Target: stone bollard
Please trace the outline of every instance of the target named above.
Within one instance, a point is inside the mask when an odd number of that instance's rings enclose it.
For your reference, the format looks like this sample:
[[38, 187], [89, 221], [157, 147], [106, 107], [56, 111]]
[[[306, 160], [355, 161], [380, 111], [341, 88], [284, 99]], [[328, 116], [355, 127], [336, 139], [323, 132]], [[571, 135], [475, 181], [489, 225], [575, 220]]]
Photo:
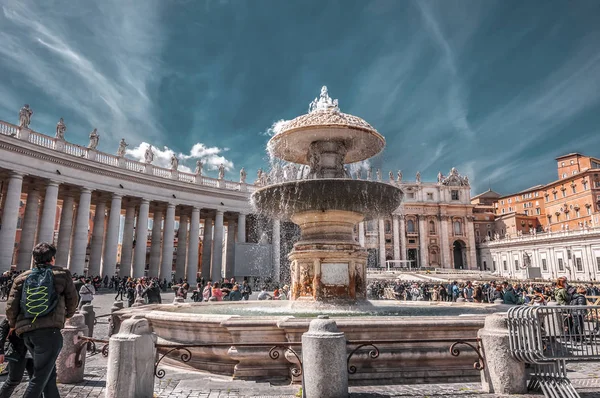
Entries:
[[86, 336], [93, 337], [95, 314], [95, 313], [91, 304], [84, 304], [79, 311], [80, 314], [84, 316], [85, 322], [88, 328], [88, 335]]
[[145, 305], [145, 299], [143, 297], [139, 296], [137, 297], [136, 298], [134, 304], [133, 303], [132, 307], [136, 307]]
[[[84, 316], [76, 313], [73, 317], [67, 319], [65, 326], [61, 331], [63, 339], [63, 346], [56, 361], [57, 382], [65, 384], [73, 384], [83, 381], [84, 376], [86, 352], [86, 343], [80, 340], [79, 337], [87, 336], [88, 330], [85, 321]], [[78, 359], [76, 354], [80, 348], [82, 350]], [[78, 360], [81, 360], [80, 366], [78, 366]]]
[[120, 332], [110, 337], [105, 398], [120, 398], [124, 397], [137, 398], [153, 397], [154, 383], [154, 364], [156, 357], [156, 345], [157, 337], [151, 330], [149, 322], [142, 315], [135, 315], [131, 318], [126, 320], [122, 323]]
[[111, 314], [109, 322], [109, 328], [108, 335], [109, 337], [119, 332], [120, 324], [120, 319], [118, 315], [115, 315], [115, 311], [116, 312], [124, 308], [124, 303], [121, 301], [115, 301], [112, 306], [110, 312], [111, 310]]
[[173, 301], [173, 304], [178, 303], [185, 303], [185, 301], [183, 297], [175, 297]]
[[302, 351], [303, 363], [304, 384], [303, 388], [306, 398], [342, 398], [348, 396], [348, 379], [347, 360], [346, 339], [344, 333], [339, 331], [335, 321], [329, 320], [327, 316], [320, 316], [311, 322], [308, 331], [302, 335]]
[[524, 363], [518, 361], [511, 356], [510, 351], [509, 333], [506, 313], [494, 313], [486, 317], [484, 328], [479, 330], [478, 336], [481, 340], [482, 352], [485, 362], [485, 368], [482, 373], [482, 388], [484, 392], [499, 394], [523, 394], [527, 392], [527, 374]]

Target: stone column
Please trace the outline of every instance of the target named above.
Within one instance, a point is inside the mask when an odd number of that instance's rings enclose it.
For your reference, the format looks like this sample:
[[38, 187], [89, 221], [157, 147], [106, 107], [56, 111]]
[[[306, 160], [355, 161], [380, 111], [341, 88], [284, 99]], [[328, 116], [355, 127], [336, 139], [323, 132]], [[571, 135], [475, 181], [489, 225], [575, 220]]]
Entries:
[[172, 279], [174, 237], [174, 226], [175, 208], [175, 204], [169, 203], [167, 206], [167, 210], [165, 216], [163, 246], [161, 267], [159, 276], [161, 280], [165, 278], [169, 281], [173, 280]]
[[[467, 216], [465, 224], [466, 234], [468, 242], [467, 245], [468, 252], [467, 253], [467, 265], [466, 269], [477, 269], [477, 265], [476, 248], [474, 228], [473, 220], [474, 220], [473, 216]], [[521, 259], [522, 262], [522, 256]]]
[[75, 274], [83, 275], [85, 265], [86, 253], [88, 242], [89, 214], [90, 214], [91, 195], [92, 191], [86, 188], [82, 188], [79, 200], [75, 225], [75, 230], [73, 238], [73, 242], [72, 253], [70, 258], [69, 267], [70, 271]]
[[281, 225], [279, 220], [273, 220], [273, 236], [272, 240], [273, 260], [273, 280], [279, 283], [281, 275], [281, 253], [280, 244], [281, 234], [280, 225]]
[[404, 214], [399, 216], [400, 224], [400, 259], [403, 260], [407, 260], [407, 251], [406, 230], [406, 222]]
[[327, 316], [320, 315], [317, 319], [310, 322], [309, 330], [302, 335], [302, 357], [311, 359], [303, 362], [304, 383], [303, 387], [306, 398], [339, 398], [348, 396], [348, 379], [347, 358], [346, 339], [344, 333], [339, 331], [335, 321], [329, 320]]
[[79, 338], [88, 335], [88, 329], [85, 323], [84, 315], [76, 314], [65, 321], [65, 327], [59, 331], [58, 329], [48, 329], [48, 339], [53, 339], [52, 333], [62, 333], [63, 345], [56, 361], [56, 379], [58, 383], [67, 384], [74, 384], [83, 381], [84, 377], [86, 352], [84, 347], [79, 358], [82, 362], [82, 366], [77, 366], [76, 362], [77, 358], [76, 354], [81, 345], [86, 343], [81, 342]]
[[126, 211], [124, 223], [123, 238], [121, 251], [120, 274], [123, 276], [129, 273], [132, 265], [134, 232], [135, 212], [135, 205], [130, 202], [128, 202], [126, 206]]
[[198, 259], [199, 237], [200, 209], [197, 207], [192, 208], [189, 236], [188, 252], [187, 259], [186, 275], [188, 282], [192, 286], [196, 283], [198, 270]]
[[421, 267], [425, 267], [429, 266], [428, 257], [428, 251], [427, 232], [426, 217], [422, 215], [418, 215], [419, 225], [419, 250]]
[[175, 279], [177, 282], [181, 278], [185, 278], [186, 276], [185, 268], [187, 257], [187, 249], [188, 227], [188, 215], [180, 215], [178, 234], [177, 256], [176, 261], [176, 266]]
[[56, 218], [57, 201], [58, 197], [59, 184], [55, 181], [51, 181], [47, 184], [40, 224], [40, 228], [38, 232], [38, 242], [46, 242], [53, 243], [54, 235], [54, 230]]
[[442, 257], [443, 261], [442, 266], [444, 268], [452, 268], [451, 264], [449, 237], [450, 232], [448, 223], [449, 217], [445, 215], [440, 216], [441, 222], [441, 245]]
[[142, 199], [139, 210], [136, 231], [136, 245], [134, 251], [134, 263], [131, 272], [131, 276], [135, 278], [143, 277], [145, 272], [146, 258], [147, 234], [148, 226], [149, 200]]
[[365, 247], [365, 222], [363, 221], [364, 222], [360, 222], [358, 226], [358, 242], [361, 247]]
[[226, 253], [226, 263], [225, 276], [229, 279], [235, 276], [235, 252], [234, 254], [235, 246], [235, 220], [231, 219], [228, 222], [227, 230]]
[[482, 373], [482, 390], [488, 393], [501, 394], [525, 394], [527, 391], [527, 373], [523, 363], [516, 360], [511, 356], [510, 351], [509, 333], [508, 329], [506, 313], [495, 313], [486, 317], [484, 328], [479, 330], [478, 336], [481, 340], [482, 349], [485, 360], [485, 368]]
[[157, 277], [159, 274], [159, 270], [161, 261], [162, 235], [162, 230], [163, 214], [162, 210], [155, 209], [153, 216], [153, 223], [151, 239], [150, 256], [149, 272], [149, 276], [153, 277]]
[[379, 219], [378, 222], [378, 232], [379, 254], [379, 266], [385, 269], [386, 265], [385, 241], [385, 236], [384, 221], [383, 219]]
[[73, 196], [69, 191], [63, 199], [57, 246], [56, 265], [66, 266], [68, 262], [70, 250], [73, 227], [74, 209], [74, 198]]
[[399, 223], [398, 216], [396, 215], [392, 215], [393, 240], [394, 258], [394, 260], [401, 260], [400, 255], [400, 242]]
[[39, 206], [40, 192], [35, 188], [31, 188], [27, 196], [24, 218], [23, 217], [21, 236], [18, 253], [17, 264], [17, 270], [20, 271], [31, 269], [32, 257], [32, 251], [34, 244], [35, 230], [37, 226], [37, 221]]
[[242, 213], [241, 212], [238, 216], [237, 229], [237, 242], [242, 243], [246, 243], [246, 215]]
[[222, 277], [223, 232], [223, 211], [217, 209], [215, 218], [214, 229], [213, 248], [211, 270], [211, 277], [213, 281], [220, 281]]
[[211, 261], [212, 243], [213, 225], [213, 221], [211, 217], [206, 217], [204, 223], [203, 245], [202, 258], [202, 270], [201, 268], [202, 277], [207, 281], [212, 280], [210, 275], [211, 271]]
[[121, 210], [122, 196], [113, 192], [111, 203], [111, 206], [107, 229], [104, 254], [102, 262], [102, 268], [100, 274], [102, 277], [107, 276], [111, 277], [115, 274], [118, 244]]
[[89, 265], [88, 270], [88, 275], [95, 276], [99, 274], [102, 257], [104, 242], [105, 228], [106, 202], [104, 198], [100, 197], [95, 205], [94, 220], [91, 240], [90, 249]]
[[[134, 315], [133, 317], [123, 322], [118, 333], [110, 337], [110, 346], [106, 376], [106, 398], [139, 397], [152, 397], [154, 393], [154, 363], [156, 359], [156, 336], [151, 330], [149, 322], [140, 315]], [[123, 377], [126, 373], [130, 377]]]

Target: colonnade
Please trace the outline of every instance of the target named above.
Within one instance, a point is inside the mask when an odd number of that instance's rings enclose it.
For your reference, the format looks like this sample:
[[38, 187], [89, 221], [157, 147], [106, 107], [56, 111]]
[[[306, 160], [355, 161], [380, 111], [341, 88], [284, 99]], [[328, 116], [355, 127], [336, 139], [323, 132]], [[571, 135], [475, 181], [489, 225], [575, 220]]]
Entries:
[[[179, 204], [175, 201], [166, 203], [114, 192], [94, 191], [85, 187], [62, 184], [58, 181], [29, 177], [17, 172], [10, 172], [4, 186], [0, 235], [0, 271], [4, 272], [12, 268], [22, 193], [27, 195], [21, 226], [21, 235], [16, 258], [16, 270], [30, 269], [32, 258], [31, 253], [35, 243], [45, 241], [55, 243], [57, 247], [56, 264], [70, 269], [72, 273], [94, 275], [111, 276], [116, 274], [122, 211], [124, 214], [123, 231], [119, 272], [121, 276], [141, 277], [145, 275], [147, 262], [148, 220], [153, 219], [147, 276], [171, 279], [173, 269], [175, 221], [179, 221], [175, 279], [186, 278], [191, 282], [195, 281], [198, 273], [200, 230], [201, 218], [204, 226], [202, 261], [200, 270], [206, 279], [220, 279], [222, 274], [224, 229], [226, 221], [228, 232], [226, 246], [225, 276], [234, 276], [234, 260], [235, 242], [246, 242], [246, 215], [212, 208]], [[59, 200], [62, 204], [59, 221], [56, 219]], [[58, 223], [58, 234], [54, 233]], [[90, 220], [93, 224], [90, 232]]]

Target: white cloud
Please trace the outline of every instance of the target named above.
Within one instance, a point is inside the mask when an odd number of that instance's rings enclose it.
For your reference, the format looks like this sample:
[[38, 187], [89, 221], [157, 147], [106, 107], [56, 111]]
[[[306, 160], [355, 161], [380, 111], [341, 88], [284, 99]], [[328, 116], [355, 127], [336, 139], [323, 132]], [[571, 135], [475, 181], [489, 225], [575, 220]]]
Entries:
[[[220, 154], [226, 150], [215, 147], [207, 148], [203, 143], [197, 143], [191, 149], [189, 154], [178, 153], [167, 147], [159, 148], [153, 145], [154, 159], [153, 164], [160, 167], [170, 168], [171, 158], [175, 154], [180, 160], [178, 170], [184, 172], [192, 172], [195, 168], [195, 161], [199, 159], [203, 162], [205, 171], [217, 170], [222, 163], [227, 171], [232, 171], [234, 167], [234, 163]], [[143, 142], [132, 149], [127, 149], [126, 154], [139, 161], [143, 162], [146, 149], [151, 145], [147, 142]], [[184, 164], [187, 160], [194, 160], [190, 163], [191, 167]]]

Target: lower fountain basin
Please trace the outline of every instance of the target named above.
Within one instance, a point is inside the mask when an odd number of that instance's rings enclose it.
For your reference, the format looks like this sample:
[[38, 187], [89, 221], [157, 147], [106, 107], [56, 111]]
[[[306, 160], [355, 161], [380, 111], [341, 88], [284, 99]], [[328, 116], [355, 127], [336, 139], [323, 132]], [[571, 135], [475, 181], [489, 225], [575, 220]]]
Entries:
[[[357, 367], [357, 372], [349, 375], [350, 385], [372, 384], [470, 382], [478, 380], [481, 373], [472, 367], [478, 357], [473, 351], [465, 350], [457, 357], [450, 355], [449, 348], [453, 341], [476, 338], [478, 330], [483, 327], [486, 314], [507, 310], [504, 305], [376, 301], [366, 301], [358, 305], [334, 306], [322, 303], [304, 303], [284, 301], [248, 301], [250, 302], [190, 303], [164, 305], [150, 305], [125, 309], [118, 312], [122, 320], [138, 314], [148, 319], [161, 344], [206, 344], [207, 346], [189, 348], [193, 358], [186, 365], [193, 369], [232, 376], [238, 379], [276, 381], [288, 379], [299, 383], [301, 378], [291, 375], [291, 369], [299, 366], [296, 357], [287, 352], [275, 358], [269, 355], [270, 348], [277, 344], [292, 347], [301, 358], [301, 335], [308, 330], [310, 321], [317, 315], [328, 314], [350, 341], [386, 341], [377, 345], [380, 355], [375, 359], [369, 357], [367, 348], [353, 355], [349, 364]], [[177, 359], [177, 353], [172, 353], [170, 364], [183, 365]], [[348, 344], [348, 355], [357, 346]]]
[[280, 183], [261, 188], [252, 194], [252, 202], [258, 212], [269, 217], [278, 218], [289, 218], [296, 213], [308, 211], [316, 211], [337, 210], [361, 213], [368, 219], [376, 218], [383, 214], [390, 214], [400, 206], [402, 198], [402, 192], [399, 188], [387, 183], [362, 180], [327, 178], [323, 179], [303, 180]]

